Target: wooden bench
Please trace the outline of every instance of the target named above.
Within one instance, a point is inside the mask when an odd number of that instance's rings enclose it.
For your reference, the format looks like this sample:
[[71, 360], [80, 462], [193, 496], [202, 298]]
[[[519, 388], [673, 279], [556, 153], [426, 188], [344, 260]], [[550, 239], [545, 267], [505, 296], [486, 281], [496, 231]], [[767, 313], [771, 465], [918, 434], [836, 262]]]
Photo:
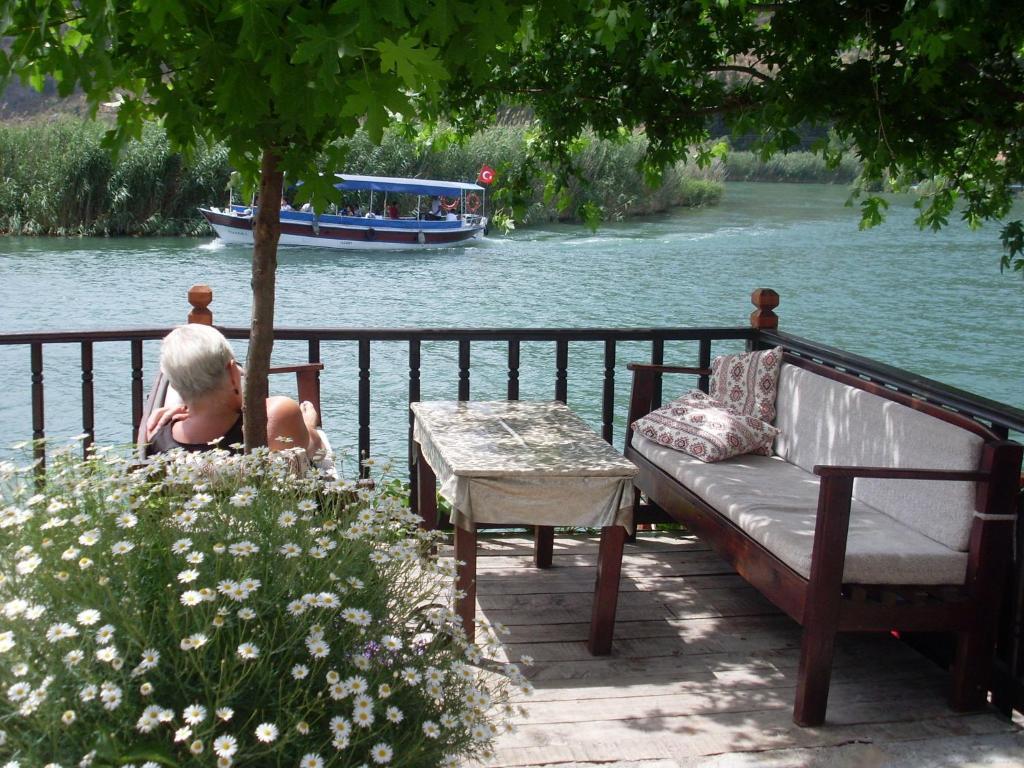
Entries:
[[[625, 455], [640, 467], [635, 486], [652, 502], [713, 547], [745, 579], [804, 628], [793, 718], [801, 726], [821, 725], [825, 718], [835, 634], [847, 631], [947, 631], [957, 633], [950, 705], [961, 711], [985, 705], [1001, 590], [1011, 552], [1023, 446], [1002, 439], [976, 421], [786, 352], [780, 374], [773, 456], [745, 455], [710, 465], [627, 430]], [[628, 424], [657, 408], [661, 373], [682, 373], [707, 378], [708, 369], [632, 364], [634, 375]]]

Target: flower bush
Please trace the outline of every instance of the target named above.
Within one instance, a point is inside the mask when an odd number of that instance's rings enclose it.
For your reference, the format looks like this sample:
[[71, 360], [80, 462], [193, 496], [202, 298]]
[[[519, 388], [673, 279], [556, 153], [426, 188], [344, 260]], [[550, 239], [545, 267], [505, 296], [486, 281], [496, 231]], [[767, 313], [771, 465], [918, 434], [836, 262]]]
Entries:
[[170, 454], [141, 469], [100, 450], [83, 460], [66, 451], [52, 457], [42, 485], [32, 468], [0, 461], [0, 751], [9, 766], [133, 765], [139, 768], [162, 766], [436, 766], [487, 756], [495, 734], [508, 723], [510, 691], [530, 686], [513, 664], [501, 663], [502, 649], [492, 630], [479, 645], [469, 644], [451, 607], [452, 562], [437, 557], [435, 534], [419, 530], [398, 483], [379, 482], [372, 488], [316, 476], [294, 477], [287, 458], [262, 452], [237, 457], [215, 452], [201, 458]]

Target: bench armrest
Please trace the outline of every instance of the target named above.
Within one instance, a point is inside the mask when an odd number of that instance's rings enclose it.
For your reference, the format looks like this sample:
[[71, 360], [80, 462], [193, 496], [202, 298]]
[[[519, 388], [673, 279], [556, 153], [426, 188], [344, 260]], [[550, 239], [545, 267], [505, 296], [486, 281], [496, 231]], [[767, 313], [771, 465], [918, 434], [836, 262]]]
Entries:
[[632, 388], [626, 426], [626, 446], [630, 444], [632, 437], [632, 423], [656, 409], [661, 403], [655, 403], [655, 376], [665, 373], [677, 373], [701, 376], [711, 376], [711, 370], [707, 368], [659, 365], [633, 362], [626, 365], [627, 369], [633, 372]]
[[815, 465], [812, 470], [814, 474], [823, 477], [837, 477], [883, 479], [925, 480], [938, 481], [973, 481], [978, 482], [990, 479], [991, 474], [987, 472], [975, 471], [903, 468], [849, 466], [837, 465]]

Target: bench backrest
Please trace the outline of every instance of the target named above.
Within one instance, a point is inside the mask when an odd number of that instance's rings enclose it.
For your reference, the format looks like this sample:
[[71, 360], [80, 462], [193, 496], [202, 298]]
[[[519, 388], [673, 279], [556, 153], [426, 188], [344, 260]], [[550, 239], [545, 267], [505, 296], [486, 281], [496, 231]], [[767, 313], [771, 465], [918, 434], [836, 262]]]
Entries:
[[[818, 464], [963, 470], [978, 470], [985, 438], [976, 432], [856, 386], [791, 363], [783, 363], [780, 374], [775, 425], [781, 430], [774, 444], [775, 454], [808, 471]], [[976, 483], [878, 480], [856, 479], [853, 496], [957, 552], [967, 550], [976, 504]]]

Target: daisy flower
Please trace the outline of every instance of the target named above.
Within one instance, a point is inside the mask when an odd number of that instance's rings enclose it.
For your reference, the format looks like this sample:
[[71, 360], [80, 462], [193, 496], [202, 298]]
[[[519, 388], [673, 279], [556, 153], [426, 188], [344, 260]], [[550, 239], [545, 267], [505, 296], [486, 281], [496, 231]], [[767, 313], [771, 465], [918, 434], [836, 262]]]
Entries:
[[422, 723], [422, 730], [425, 736], [432, 739], [438, 739], [440, 736], [440, 729], [437, 724], [432, 721], [428, 720]]
[[181, 595], [180, 602], [183, 606], [189, 607], [193, 607], [203, 602], [203, 597], [201, 593], [195, 590], [188, 590]]
[[273, 743], [278, 737], [279, 732], [277, 726], [271, 723], [260, 723], [255, 730], [255, 735], [258, 741], [265, 743]]
[[254, 619], [257, 615], [255, 611], [251, 608], [245, 607], [237, 611], [238, 618], [244, 621], [248, 621]]
[[183, 742], [190, 738], [192, 731], [191, 727], [185, 726], [176, 730], [173, 738], [174, 742]]
[[381, 765], [389, 763], [393, 756], [393, 750], [387, 743], [378, 743], [372, 748], [371, 755], [374, 762]]
[[309, 670], [307, 665], [297, 664], [292, 667], [291, 672], [293, 679], [300, 680], [308, 676]]
[[67, 653], [64, 657], [64, 663], [69, 668], [76, 666], [84, 660], [85, 655], [83, 651], [78, 649], [76, 649]]
[[393, 652], [399, 651], [403, 646], [402, 641], [397, 637], [390, 635], [386, 635], [381, 638], [380, 644], [387, 650]]
[[307, 640], [307, 648], [310, 654], [314, 658], [324, 658], [330, 653], [330, 647], [328, 643], [321, 639], [315, 640]]
[[183, 554], [189, 551], [192, 546], [192, 540], [188, 538], [182, 538], [174, 542], [171, 547], [172, 554]]
[[358, 676], [354, 676], [347, 679], [344, 684], [348, 691], [353, 694], [364, 694], [368, 689], [367, 681], [362, 677]]
[[61, 720], [64, 725], [71, 725], [76, 721], [77, 717], [76, 713], [72, 710], [67, 710], [61, 715]]
[[404, 719], [404, 715], [398, 707], [390, 706], [386, 710], [385, 715], [388, 721], [395, 724], [399, 723]]
[[179, 641], [182, 650], [191, 650], [199, 648], [206, 644], [208, 640], [207, 636], [202, 633], [195, 633]]
[[76, 622], [84, 626], [90, 626], [97, 623], [101, 617], [99, 611], [92, 609], [87, 609], [77, 613]]
[[115, 517], [115, 524], [120, 528], [126, 529], [135, 527], [139, 519], [133, 514], [129, 512], [124, 512]]
[[205, 555], [201, 552], [190, 552], [185, 559], [189, 564], [196, 565], [200, 564], [205, 560]]
[[324, 763], [322, 758], [319, 754], [313, 753], [307, 753], [300, 759], [299, 764], [300, 768], [323, 768]]
[[284, 511], [278, 516], [277, 523], [280, 527], [285, 528], [291, 527], [298, 521], [298, 517], [293, 511]]
[[301, 500], [296, 506], [299, 511], [305, 513], [313, 512], [317, 509], [317, 505], [315, 501], [309, 500]]
[[346, 718], [339, 716], [334, 716], [329, 723], [329, 728], [332, 735], [335, 739], [348, 737], [351, 732], [351, 724]]
[[182, 583], [190, 583], [196, 580], [199, 576], [199, 571], [195, 569], [187, 569], [178, 573], [177, 580]]
[[217, 709], [215, 713], [217, 718], [225, 722], [229, 721], [233, 716], [234, 712], [232, 708], [228, 707], [222, 707]]
[[99, 644], [103, 645], [112, 642], [116, 629], [112, 624], [106, 624], [97, 629], [95, 635], [95, 641]]
[[301, 555], [303, 550], [299, 545], [290, 542], [282, 545], [279, 549], [279, 553], [287, 559], [297, 557]]
[[214, 740], [212, 747], [216, 755], [223, 758], [231, 758], [236, 752], [238, 747], [237, 740], [234, 736], [228, 735], [222, 735]]
[[238, 646], [236, 652], [240, 659], [244, 661], [253, 660], [259, 657], [260, 653], [258, 646], [248, 642], [244, 642]]
[[182, 713], [182, 718], [188, 725], [197, 725], [205, 720], [207, 713], [206, 708], [198, 704], [192, 704], [184, 709]]
[[8, 699], [14, 702], [22, 701], [28, 697], [32, 690], [31, 686], [25, 682], [18, 682], [8, 687], [7, 692]]

